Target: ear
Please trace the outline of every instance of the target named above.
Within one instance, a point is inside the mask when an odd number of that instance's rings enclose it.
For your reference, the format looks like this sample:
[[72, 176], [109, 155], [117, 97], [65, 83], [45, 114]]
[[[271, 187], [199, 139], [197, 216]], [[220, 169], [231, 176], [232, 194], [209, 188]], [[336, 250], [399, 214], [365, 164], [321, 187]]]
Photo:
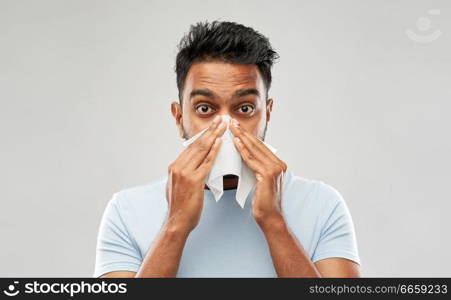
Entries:
[[266, 100], [266, 121], [268, 122], [270, 119], [271, 111], [272, 113], [273, 99], [271, 98]]
[[171, 112], [176, 122], [176, 126], [178, 127], [180, 137], [184, 138], [183, 120], [182, 115], [182, 108], [180, 104], [180, 103], [174, 101], [174, 102], [171, 103]]

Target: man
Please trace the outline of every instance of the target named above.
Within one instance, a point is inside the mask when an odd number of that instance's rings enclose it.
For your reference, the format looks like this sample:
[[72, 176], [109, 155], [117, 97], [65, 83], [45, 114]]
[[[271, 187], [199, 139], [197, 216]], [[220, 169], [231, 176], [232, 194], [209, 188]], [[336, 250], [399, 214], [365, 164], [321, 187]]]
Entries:
[[[181, 41], [176, 61], [176, 67], [179, 102], [171, 103], [171, 110], [182, 137], [188, 139], [208, 126], [207, 131], [185, 149], [168, 168], [168, 176], [155, 182], [116, 193], [108, 204], [103, 216], [98, 236], [95, 277], [350, 277], [360, 277], [359, 260], [353, 223], [345, 201], [335, 189], [320, 181], [308, 180], [293, 175], [285, 163], [263, 144], [274, 101], [267, 97], [271, 82], [271, 66], [278, 56], [266, 38], [251, 28], [236, 23], [215, 21], [195, 24]], [[243, 210], [235, 200], [238, 178], [234, 176], [224, 176], [224, 193], [217, 203], [205, 183], [221, 145], [221, 136], [228, 127], [233, 132], [235, 145], [247, 165], [254, 173], [257, 180], [255, 187], [247, 198]], [[222, 121], [220, 115], [228, 115], [233, 118], [228, 126]]]

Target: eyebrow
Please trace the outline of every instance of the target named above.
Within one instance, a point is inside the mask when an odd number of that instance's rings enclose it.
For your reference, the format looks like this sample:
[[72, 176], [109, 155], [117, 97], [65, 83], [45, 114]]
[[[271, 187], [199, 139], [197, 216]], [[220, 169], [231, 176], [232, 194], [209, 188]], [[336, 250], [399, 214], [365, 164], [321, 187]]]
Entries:
[[191, 92], [189, 97], [190, 99], [198, 95], [204, 96], [210, 98], [214, 98], [215, 94], [212, 91], [204, 89], [196, 89], [192, 91]]
[[[198, 95], [203, 96], [210, 98], [214, 98], [215, 97], [215, 93], [210, 90], [206, 89], [196, 89], [190, 92], [190, 99]], [[236, 98], [243, 97], [249, 95], [253, 95], [260, 96], [260, 94], [258, 90], [254, 88], [250, 88], [250, 89], [239, 90], [234, 93], [234, 97]]]
[[249, 95], [253, 95], [260, 96], [260, 94], [258, 90], [254, 88], [249, 88], [251, 89], [240, 90], [235, 92], [235, 96], [237, 97], [241, 97]]

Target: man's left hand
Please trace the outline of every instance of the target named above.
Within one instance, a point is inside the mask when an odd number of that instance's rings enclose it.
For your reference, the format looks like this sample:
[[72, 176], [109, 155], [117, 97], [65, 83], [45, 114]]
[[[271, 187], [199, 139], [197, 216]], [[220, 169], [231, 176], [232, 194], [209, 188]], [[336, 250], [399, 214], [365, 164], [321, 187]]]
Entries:
[[264, 227], [272, 222], [278, 222], [283, 221], [281, 209], [282, 187], [283, 177], [284, 173], [287, 169], [287, 165], [272, 152], [260, 139], [241, 128], [238, 120], [232, 119], [230, 129], [235, 136], [234, 143], [246, 164], [254, 171], [257, 180], [255, 194], [252, 203], [252, 213], [257, 223], [262, 227]]

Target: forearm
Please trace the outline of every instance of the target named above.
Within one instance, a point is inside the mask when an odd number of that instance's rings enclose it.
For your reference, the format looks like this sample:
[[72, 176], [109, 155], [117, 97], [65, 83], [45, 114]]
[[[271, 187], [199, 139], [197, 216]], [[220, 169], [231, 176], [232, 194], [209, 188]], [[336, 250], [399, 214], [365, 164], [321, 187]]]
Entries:
[[135, 277], [175, 277], [177, 273], [184, 246], [189, 233], [190, 232], [168, 222], [165, 222], [157, 238], [153, 243], [140, 268]]
[[270, 220], [259, 223], [267, 241], [275, 269], [279, 277], [321, 277], [321, 276], [314, 264], [311, 261], [302, 246], [297, 239], [289, 229], [282, 216]]

